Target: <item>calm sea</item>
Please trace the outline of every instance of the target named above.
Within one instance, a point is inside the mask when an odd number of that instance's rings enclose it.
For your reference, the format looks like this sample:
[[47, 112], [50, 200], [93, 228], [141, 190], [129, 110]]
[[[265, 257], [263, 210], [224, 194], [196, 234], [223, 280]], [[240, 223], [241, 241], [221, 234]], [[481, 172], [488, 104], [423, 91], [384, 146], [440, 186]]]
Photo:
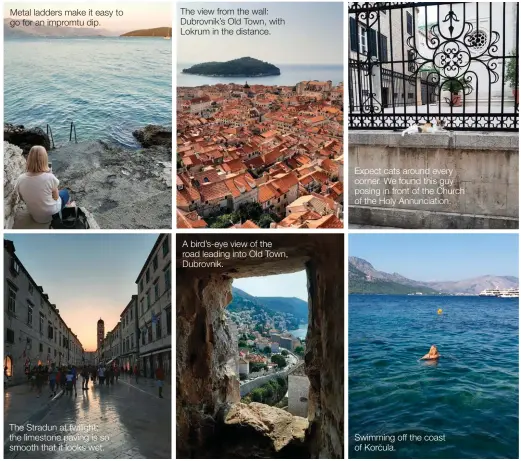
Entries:
[[301, 324], [303, 325], [299, 325], [299, 329], [293, 330], [291, 330], [288, 332], [292, 334], [296, 337], [300, 339], [305, 339], [307, 334], [308, 329], [308, 325], [306, 324]]
[[39, 126], [45, 130], [48, 123], [51, 127], [57, 143], [68, 142], [70, 121], [75, 121], [79, 141], [100, 139], [131, 147], [138, 146], [131, 134], [132, 130], [150, 124], [172, 125], [172, 42], [161, 38], [128, 38], [35, 39], [9, 39], [4, 42], [4, 63], [4, 118], [7, 122], [29, 126]]
[[252, 78], [235, 78], [213, 77], [200, 76], [182, 73], [182, 69], [191, 67], [194, 64], [178, 63], [177, 68], [177, 87], [189, 87], [205, 85], [213, 85], [219, 83], [243, 83], [246, 81], [250, 84], [275, 85], [288, 86], [294, 85], [300, 81], [313, 80], [325, 81], [330, 80], [335, 84], [343, 82], [343, 65], [277, 65], [281, 71], [281, 75], [277, 76], [273, 76]]
[[[376, 296], [349, 295], [349, 458], [518, 458], [518, 328], [519, 308], [518, 299], [466, 297]], [[394, 443], [395, 452], [355, 452], [355, 435], [399, 435], [404, 433], [422, 435], [445, 435], [445, 442]], [[431, 344], [437, 344], [441, 357], [437, 364], [417, 360], [429, 351]], [[444, 312], [440, 315], [436, 315], [439, 308]]]

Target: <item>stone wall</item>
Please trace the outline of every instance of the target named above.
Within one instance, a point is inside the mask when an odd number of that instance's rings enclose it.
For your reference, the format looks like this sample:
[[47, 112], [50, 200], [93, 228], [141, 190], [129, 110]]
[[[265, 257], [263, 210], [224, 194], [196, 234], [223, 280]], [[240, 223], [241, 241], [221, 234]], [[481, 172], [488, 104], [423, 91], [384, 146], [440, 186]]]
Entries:
[[[407, 228], [518, 228], [519, 212], [518, 190], [519, 164], [519, 138], [517, 133], [444, 132], [433, 134], [419, 134], [402, 137], [400, 133], [385, 131], [369, 131], [357, 130], [349, 132], [349, 223], [355, 224]], [[385, 195], [398, 201], [402, 198], [429, 198], [448, 199], [451, 204], [402, 204], [383, 203], [383, 190], [390, 187], [384, 183], [385, 178], [398, 178], [384, 171], [394, 169], [454, 169], [451, 179], [455, 181], [453, 188], [464, 189], [465, 194], [453, 195], [442, 193], [415, 196]], [[370, 169], [381, 169], [381, 174], [369, 176], [380, 180], [380, 184], [368, 186], [355, 185], [355, 179], [363, 177], [355, 174], [355, 168]], [[379, 190], [380, 196], [370, 196], [377, 199], [377, 204], [355, 203], [355, 198], [366, 197], [362, 195], [355, 196], [354, 189], [369, 188]], [[423, 181], [423, 175], [406, 175], [407, 178]]]
[[276, 380], [277, 377], [281, 377], [286, 378], [288, 375], [289, 371], [282, 371], [270, 374], [257, 378], [256, 379], [243, 384], [240, 387], [240, 396], [243, 397], [250, 393], [254, 389], [260, 387], [264, 384], [272, 380]]
[[[231, 299], [232, 278], [261, 276], [306, 270], [308, 278], [310, 315], [307, 347], [305, 355], [305, 369], [310, 382], [309, 421], [302, 449], [312, 457], [343, 458], [344, 418], [344, 238], [343, 234], [311, 235], [238, 234], [233, 236], [216, 234], [186, 234], [177, 236], [176, 305], [176, 365], [177, 457], [234, 457], [251, 458], [257, 442], [267, 450], [262, 457], [290, 457], [289, 446], [285, 445], [277, 449], [270, 443], [269, 448], [252, 434], [259, 434], [255, 428], [243, 428], [241, 433], [254, 438], [245, 446], [223, 426], [231, 408], [236, 408], [240, 399], [238, 382], [233, 364], [237, 353], [226, 325], [224, 311]], [[189, 242], [188, 248], [192, 248], [203, 241], [231, 241], [250, 242], [261, 239], [272, 243], [275, 253], [286, 252], [286, 258], [276, 255], [260, 259], [249, 257], [220, 259], [222, 266], [200, 269], [183, 267], [183, 243]], [[264, 426], [264, 436], [269, 439], [283, 429], [275, 421]], [[238, 419], [244, 410], [244, 421], [251, 409], [240, 407]], [[277, 416], [277, 422], [293, 416], [285, 411], [286, 416]], [[222, 452], [223, 439], [227, 441], [226, 453]]]
[[296, 416], [306, 417], [307, 419], [308, 413], [309, 389], [310, 384], [309, 380], [306, 376], [290, 375], [288, 379], [288, 412]]
[[16, 214], [22, 209], [23, 204], [18, 194], [14, 190], [16, 179], [26, 171], [26, 162], [22, 154], [22, 149], [16, 146], [4, 141], [4, 228], [9, 229], [13, 228]]

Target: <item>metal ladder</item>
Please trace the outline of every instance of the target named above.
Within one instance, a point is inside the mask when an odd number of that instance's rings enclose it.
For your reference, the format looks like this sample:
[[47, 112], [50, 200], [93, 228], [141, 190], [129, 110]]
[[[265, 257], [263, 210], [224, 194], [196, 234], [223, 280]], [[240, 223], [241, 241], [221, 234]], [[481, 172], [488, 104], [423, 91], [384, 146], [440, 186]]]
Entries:
[[77, 144], [77, 140], [76, 129], [75, 125], [73, 121], [71, 121], [70, 130], [70, 137], [69, 141], [72, 141], [72, 136], [74, 131], [75, 144], [76, 142]]
[[50, 139], [51, 143], [51, 149], [55, 149], [55, 145], [53, 136], [52, 131], [52, 130], [49, 124], [47, 124], [47, 130], [46, 128], [47, 134], [47, 135]]

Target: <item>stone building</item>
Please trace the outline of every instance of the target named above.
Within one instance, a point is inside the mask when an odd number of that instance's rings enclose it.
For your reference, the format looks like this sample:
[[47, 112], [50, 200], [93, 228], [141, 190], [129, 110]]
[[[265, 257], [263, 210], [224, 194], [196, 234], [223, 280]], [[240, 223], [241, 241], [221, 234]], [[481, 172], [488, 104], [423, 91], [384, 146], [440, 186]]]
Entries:
[[288, 375], [288, 412], [295, 416], [300, 416], [306, 418], [308, 417], [308, 406], [310, 381], [305, 373], [304, 364], [299, 366]]
[[49, 365], [53, 363], [60, 365], [66, 365], [70, 364], [79, 365], [83, 364], [83, 347], [77, 336], [73, 333], [62, 318], [56, 305], [51, 303], [48, 296], [27, 271], [16, 255], [13, 241], [4, 240], [4, 326], [5, 330], [4, 343], [4, 365], [7, 369], [7, 374], [12, 384], [22, 383], [27, 380], [26, 371], [36, 365]]
[[168, 382], [171, 378], [171, 330], [172, 326], [171, 315], [171, 234], [160, 234], [141, 271], [136, 280], [138, 287], [139, 364], [141, 374], [147, 377], [153, 377], [155, 369], [161, 364]]
[[120, 366], [123, 366], [126, 370], [133, 369], [134, 365], [138, 363], [139, 355], [138, 330], [137, 295], [133, 295], [131, 300], [121, 314], [121, 355]]

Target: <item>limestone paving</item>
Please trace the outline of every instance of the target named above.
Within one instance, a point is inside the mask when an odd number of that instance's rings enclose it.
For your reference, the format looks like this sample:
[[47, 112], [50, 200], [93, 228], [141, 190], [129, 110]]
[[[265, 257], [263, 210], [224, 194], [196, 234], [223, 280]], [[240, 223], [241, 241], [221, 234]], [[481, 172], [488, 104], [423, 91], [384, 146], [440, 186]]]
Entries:
[[[170, 385], [164, 389], [164, 399], [159, 399], [153, 380], [142, 378], [137, 385], [131, 377], [122, 377], [119, 382], [109, 386], [89, 385], [89, 390], [83, 392], [78, 382], [78, 396], [64, 395], [49, 406], [49, 410], [36, 421], [33, 417], [26, 426], [43, 427], [43, 430], [18, 432], [17, 436], [25, 434], [70, 437], [67, 441], [61, 443], [62, 451], [43, 451], [40, 445], [57, 446], [61, 444], [55, 441], [37, 442], [30, 441], [10, 442], [7, 438], [10, 432], [8, 427], [5, 434], [4, 458], [34, 459], [67, 458], [100, 459], [171, 459], [171, 396]], [[17, 396], [25, 399], [27, 406], [31, 406], [36, 399], [39, 403], [46, 396], [45, 392], [39, 400], [35, 395], [28, 396], [23, 394]], [[31, 450], [12, 452], [11, 447], [15, 444]], [[62, 430], [66, 424], [67, 432]], [[6, 423], [10, 420], [6, 414]]]

